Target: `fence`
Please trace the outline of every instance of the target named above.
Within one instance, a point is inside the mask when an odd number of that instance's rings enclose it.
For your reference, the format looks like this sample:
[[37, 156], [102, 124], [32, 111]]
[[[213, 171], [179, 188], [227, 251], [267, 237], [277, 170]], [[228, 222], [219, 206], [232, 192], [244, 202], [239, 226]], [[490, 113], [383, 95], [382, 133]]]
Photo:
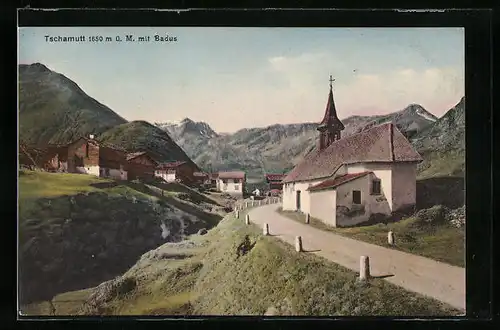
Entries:
[[277, 204], [282, 203], [282, 197], [267, 197], [267, 198], [260, 200], [249, 200], [237, 201], [234, 206], [235, 210], [243, 210], [252, 207], [262, 206], [264, 205]]

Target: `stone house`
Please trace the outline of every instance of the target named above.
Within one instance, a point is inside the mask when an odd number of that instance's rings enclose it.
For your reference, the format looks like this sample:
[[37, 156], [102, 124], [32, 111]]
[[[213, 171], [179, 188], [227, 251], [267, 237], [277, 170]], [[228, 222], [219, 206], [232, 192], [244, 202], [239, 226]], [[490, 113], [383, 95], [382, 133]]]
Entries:
[[351, 226], [365, 222], [375, 215], [389, 215], [395, 211], [413, 207], [416, 202], [416, 166], [422, 159], [402, 133], [391, 123], [382, 124], [341, 139], [341, 131], [345, 128], [337, 117], [331, 86], [324, 118], [318, 127], [319, 139], [316, 148], [306, 155], [304, 159], [291, 170], [283, 180], [283, 209], [307, 213], [331, 226]]
[[243, 197], [245, 191], [246, 177], [246, 173], [242, 171], [231, 171], [227, 172], [218, 172], [217, 190], [237, 197]]

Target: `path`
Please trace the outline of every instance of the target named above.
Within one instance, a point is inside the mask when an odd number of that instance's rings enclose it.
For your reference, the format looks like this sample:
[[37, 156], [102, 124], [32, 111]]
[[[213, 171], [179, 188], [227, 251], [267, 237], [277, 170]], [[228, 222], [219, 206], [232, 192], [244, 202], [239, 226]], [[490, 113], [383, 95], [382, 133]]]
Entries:
[[465, 269], [411, 254], [375, 245], [352, 239], [318, 229], [292, 220], [276, 212], [278, 204], [261, 206], [249, 211], [250, 222], [262, 226], [263, 223], [269, 223], [269, 233], [290, 244], [294, 244], [296, 236], [301, 236], [304, 250], [321, 256], [359, 273], [360, 256], [364, 255], [370, 257], [370, 270], [372, 276], [385, 276], [394, 275], [383, 279], [408, 290], [432, 297], [461, 310], [465, 311]]

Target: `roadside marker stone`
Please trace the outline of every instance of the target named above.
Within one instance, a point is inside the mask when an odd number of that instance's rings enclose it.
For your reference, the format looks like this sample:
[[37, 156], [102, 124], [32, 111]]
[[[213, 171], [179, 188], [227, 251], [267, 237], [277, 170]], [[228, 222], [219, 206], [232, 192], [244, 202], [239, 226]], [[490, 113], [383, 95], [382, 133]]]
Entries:
[[308, 224], [310, 223], [310, 215], [308, 212], [306, 215], [305, 223]]
[[370, 275], [370, 270], [369, 257], [367, 256], [361, 256], [360, 259], [360, 272], [359, 279], [361, 280], [365, 280], [369, 279]]
[[264, 223], [263, 226], [263, 234], [264, 236], [268, 236], [269, 234], [269, 225], [266, 223]]
[[250, 224], [250, 218], [248, 213], [245, 217], [245, 224], [248, 225]]
[[295, 243], [295, 248], [296, 252], [303, 252], [302, 241], [301, 236], [296, 236]]
[[394, 233], [391, 231], [389, 231], [388, 234], [388, 244], [390, 245], [394, 245]]

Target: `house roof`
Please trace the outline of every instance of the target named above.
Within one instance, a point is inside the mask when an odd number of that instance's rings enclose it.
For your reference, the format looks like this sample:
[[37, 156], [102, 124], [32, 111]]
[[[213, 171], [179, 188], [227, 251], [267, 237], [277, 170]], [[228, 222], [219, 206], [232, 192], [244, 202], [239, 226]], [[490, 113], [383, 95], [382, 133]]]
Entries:
[[335, 188], [341, 185], [351, 181], [355, 179], [359, 178], [371, 173], [373, 173], [369, 171], [365, 171], [367, 172], [354, 173], [350, 174], [346, 174], [333, 179], [329, 179], [317, 184], [310, 187], [307, 190], [312, 192], [326, 189], [330, 189]]
[[379, 125], [336, 141], [326, 148], [321, 151], [317, 149], [312, 150], [301, 162], [294, 167], [282, 181], [287, 182], [303, 181], [329, 177], [333, 175], [341, 165], [368, 162], [418, 162], [422, 161], [421, 156], [415, 150], [401, 132], [391, 123]]
[[220, 172], [218, 173], [218, 177], [221, 179], [244, 179], [246, 175], [245, 172], [241, 171], [229, 171], [227, 172]]
[[176, 161], [172, 162], [162, 163], [158, 165], [158, 168], [163, 169], [170, 169], [179, 167], [181, 165], [186, 164], [186, 161]]
[[208, 177], [208, 174], [203, 172], [193, 172], [193, 176], [202, 177]]
[[114, 168], [120, 168], [121, 165], [125, 165], [126, 161], [126, 153], [121, 150], [119, 150], [106, 146], [104, 147], [100, 147], [99, 152], [99, 164], [101, 167]]
[[265, 176], [267, 181], [280, 181], [287, 175], [285, 174], [266, 174]]
[[129, 160], [136, 158], [143, 155], [146, 155], [146, 152], [142, 151], [144, 152], [136, 152], [127, 154], [126, 159]]

